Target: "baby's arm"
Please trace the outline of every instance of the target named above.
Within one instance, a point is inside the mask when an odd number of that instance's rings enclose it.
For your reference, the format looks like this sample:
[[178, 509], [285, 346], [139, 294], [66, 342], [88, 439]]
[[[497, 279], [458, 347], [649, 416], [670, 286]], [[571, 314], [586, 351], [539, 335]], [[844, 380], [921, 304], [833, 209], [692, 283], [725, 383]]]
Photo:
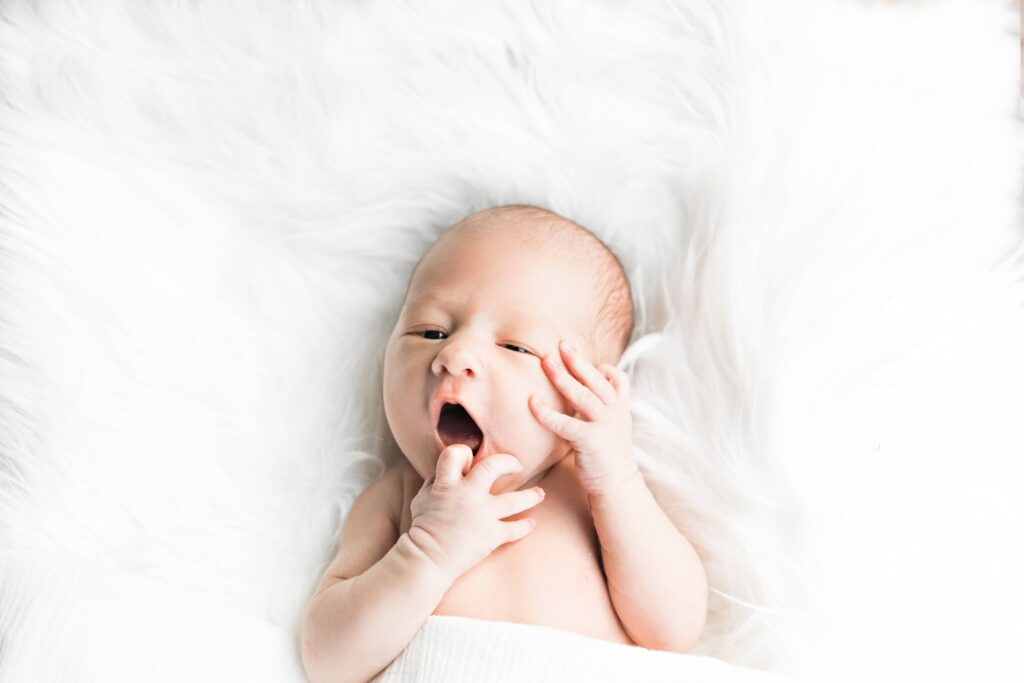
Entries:
[[308, 607], [302, 626], [302, 662], [310, 681], [316, 683], [320, 681], [365, 683], [398, 656], [439, 603], [452, 583], [410, 540], [407, 533], [398, 537], [395, 521], [388, 512], [388, 501], [401, 496], [401, 481], [397, 470], [392, 470], [377, 480], [357, 499], [347, 517], [339, 543], [339, 553], [329, 568]]
[[707, 583], [704, 568], [693, 548], [660, 508], [638, 471], [620, 485], [603, 494], [587, 496], [602, 549], [603, 564], [613, 605], [630, 637], [641, 647], [684, 653], [692, 647], [703, 631], [707, 608]]
[[395, 540], [398, 526], [385, 505], [388, 500], [402, 499], [398, 481], [386, 474], [357, 499], [345, 523], [338, 552], [308, 608], [302, 626], [302, 661], [308, 677], [315, 683], [319, 681], [364, 683], [383, 670], [400, 654], [441, 601], [454, 581], [501, 545], [521, 539], [534, 529], [533, 519], [503, 520], [538, 504], [544, 497], [539, 487], [494, 495], [490, 492], [498, 476], [523, 470], [521, 462], [510, 454], [496, 453], [473, 467], [471, 449], [462, 443], [447, 446], [438, 457], [435, 475], [426, 480], [410, 504], [412, 519], [410, 529]]
[[707, 583], [704, 569], [695, 550], [656, 503], [633, 457], [629, 375], [606, 362], [596, 369], [585, 357], [563, 341], [557, 354], [547, 354], [542, 364], [551, 381], [573, 409], [573, 416], [552, 409], [535, 394], [530, 402], [536, 419], [573, 445], [575, 469], [588, 500], [601, 548], [603, 565], [611, 601], [624, 628], [635, 643], [648, 648], [684, 653], [691, 648], [703, 631], [707, 606]]

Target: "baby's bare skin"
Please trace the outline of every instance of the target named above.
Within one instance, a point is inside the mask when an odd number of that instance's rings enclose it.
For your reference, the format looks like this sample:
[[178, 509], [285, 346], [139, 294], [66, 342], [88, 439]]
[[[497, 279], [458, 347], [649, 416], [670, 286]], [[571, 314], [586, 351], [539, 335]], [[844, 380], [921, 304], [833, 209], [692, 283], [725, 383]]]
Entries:
[[[628, 645], [635, 645], [624, 630], [611, 602], [601, 562], [600, 546], [586, 500], [573, 471], [573, 456], [569, 455], [548, 470], [538, 483], [546, 493], [544, 501], [526, 511], [507, 517], [508, 521], [530, 517], [538, 521], [535, 529], [524, 538], [501, 546], [455, 581], [433, 613], [554, 627], [591, 637]], [[410, 502], [424, 481], [408, 463], [401, 465], [403, 489], [402, 500], [396, 500], [395, 518], [401, 520], [397, 534], [407, 533], [412, 521]]]
[[[302, 660], [311, 681], [366, 681], [395, 658], [432, 613], [546, 626], [616, 643], [677, 652], [687, 652], [701, 632], [706, 610], [706, 576], [695, 551], [657, 504], [641, 475], [632, 450], [628, 376], [614, 365], [622, 350], [591, 340], [590, 328], [602, 320], [589, 261], [561, 243], [528, 236], [542, 223], [506, 225], [500, 212], [440, 240], [423, 259], [410, 280], [404, 304], [384, 353], [383, 399], [388, 424], [404, 458], [357, 499], [344, 523], [337, 554], [315, 591], [302, 626]], [[456, 417], [442, 429], [442, 406], [458, 403], [477, 430]]]

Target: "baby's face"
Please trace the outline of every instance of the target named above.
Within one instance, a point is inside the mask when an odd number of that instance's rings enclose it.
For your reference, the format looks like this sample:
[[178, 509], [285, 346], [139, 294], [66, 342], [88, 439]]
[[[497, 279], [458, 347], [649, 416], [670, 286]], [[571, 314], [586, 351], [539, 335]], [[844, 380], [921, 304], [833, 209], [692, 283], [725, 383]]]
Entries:
[[438, 410], [445, 401], [461, 403], [482, 432], [483, 440], [473, 459], [473, 465], [495, 453], [512, 453], [524, 464], [522, 472], [500, 476], [491, 492], [500, 493], [534, 485], [551, 466], [570, 453], [570, 445], [536, 420], [527, 402], [534, 393], [560, 412], [575, 415], [540, 365], [546, 354], [557, 354], [558, 342], [566, 339], [593, 362], [591, 345], [579, 334], [590, 310], [586, 280], [573, 268], [560, 264], [560, 255], [544, 247], [526, 246], [516, 236], [503, 232], [456, 235], [437, 244], [421, 263], [410, 284], [407, 299], [385, 349], [383, 389], [386, 417], [399, 446], [423, 480], [434, 474], [437, 459], [443, 447], [453, 442], [476, 443], [476, 429], [444, 414], [439, 430]]

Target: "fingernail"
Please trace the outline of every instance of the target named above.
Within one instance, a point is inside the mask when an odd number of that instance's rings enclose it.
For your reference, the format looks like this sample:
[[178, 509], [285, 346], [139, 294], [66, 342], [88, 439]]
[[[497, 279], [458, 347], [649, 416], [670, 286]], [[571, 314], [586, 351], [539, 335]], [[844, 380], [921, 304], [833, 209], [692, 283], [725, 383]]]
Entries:
[[565, 351], [570, 352], [574, 351], [574, 349], [570, 344], [566, 342], [562, 342], [562, 347], [563, 347]]
[[545, 496], [545, 492], [543, 488], [538, 487], [538, 492], [541, 498], [543, 499]]

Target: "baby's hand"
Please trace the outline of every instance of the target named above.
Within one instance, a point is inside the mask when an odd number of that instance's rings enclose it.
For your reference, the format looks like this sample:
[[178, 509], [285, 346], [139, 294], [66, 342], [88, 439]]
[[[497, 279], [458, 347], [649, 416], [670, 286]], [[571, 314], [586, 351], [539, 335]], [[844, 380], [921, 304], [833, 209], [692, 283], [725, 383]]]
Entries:
[[575, 410], [576, 416], [570, 416], [555, 410], [535, 396], [529, 401], [539, 422], [571, 444], [574, 452], [575, 468], [582, 487], [588, 496], [605, 494], [626, 482], [640, 470], [632, 453], [632, 432], [629, 377], [626, 373], [608, 364], [602, 364], [600, 370], [591, 365], [581, 353], [562, 342], [560, 349], [567, 363], [563, 365], [553, 353], [544, 359], [543, 366], [553, 384]]
[[506, 522], [500, 520], [534, 506], [543, 500], [543, 491], [540, 487], [494, 495], [489, 492], [500, 475], [521, 471], [523, 465], [515, 456], [505, 453], [493, 454], [472, 467], [472, 450], [464, 444], [452, 444], [442, 451], [437, 462], [435, 475], [427, 479], [411, 502], [412, 523], [408, 532], [410, 540], [447, 576], [453, 581], [486, 557], [500, 545], [523, 538], [533, 530], [536, 521], [530, 518]]

